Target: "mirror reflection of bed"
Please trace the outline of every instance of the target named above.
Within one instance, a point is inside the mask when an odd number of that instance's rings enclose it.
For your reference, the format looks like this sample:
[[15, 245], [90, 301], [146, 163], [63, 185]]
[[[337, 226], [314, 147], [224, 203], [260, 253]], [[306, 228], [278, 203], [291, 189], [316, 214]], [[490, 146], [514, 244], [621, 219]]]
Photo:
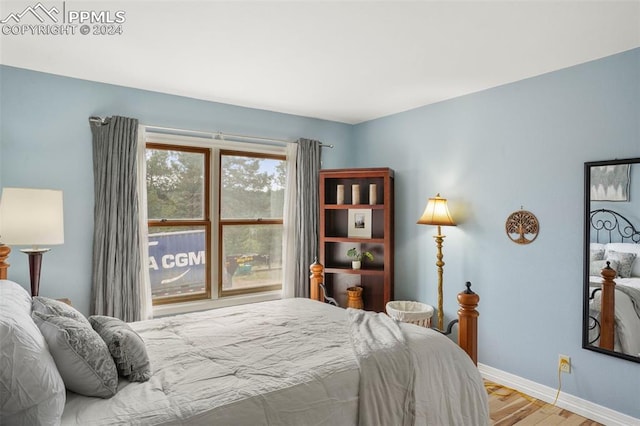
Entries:
[[[640, 168], [640, 159], [585, 163], [585, 243], [585, 265], [583, 347], [640, 363]], [[609, 191], [602, 187], [609, 185]]]

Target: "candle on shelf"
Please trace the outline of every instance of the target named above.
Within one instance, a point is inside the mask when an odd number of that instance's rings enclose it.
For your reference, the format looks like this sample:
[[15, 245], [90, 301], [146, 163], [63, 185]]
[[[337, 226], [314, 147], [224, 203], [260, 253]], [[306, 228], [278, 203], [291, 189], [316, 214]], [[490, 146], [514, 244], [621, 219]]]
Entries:
[[370, 184], [369, 187], [369, 204], [373, 205], [377, 204], [377, 185], [375, 184]]
[[337, 204], [344, 204], [344, 185], [340, 184], [338, 185], [337, 186]]
[[358, 184], [353, 184], [352, 187], [352, 204], [357, 205], [355, 204], [360, 204], [360, 185]]

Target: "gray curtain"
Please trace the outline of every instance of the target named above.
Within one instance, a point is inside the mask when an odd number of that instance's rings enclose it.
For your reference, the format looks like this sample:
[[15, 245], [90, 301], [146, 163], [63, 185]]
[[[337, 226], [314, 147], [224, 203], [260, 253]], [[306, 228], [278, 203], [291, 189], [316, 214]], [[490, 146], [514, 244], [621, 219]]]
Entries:
[[93, 143], [94, 190], [95, 194], [91, 313], [116, 317], [128, 322], [140, 320], [140, 284], [139, 280], [140, 260], [140, 247], [138, 213], [137, 170], [137, 139], [138, 119], [114, 116], [101, 122], [90, 118]]
[[309, 267], [317, 256], [319, 237], [318, 227], [319, 217], [319, 173], [320, 167], [321, 145], [317, 140], [299, 139], [297, 156], [296, 160], [298, 205], [296, 211], [296, 250], [298, 254], [296, 268], [295, 297], [309, 297], [309, 278], [310, 274]]

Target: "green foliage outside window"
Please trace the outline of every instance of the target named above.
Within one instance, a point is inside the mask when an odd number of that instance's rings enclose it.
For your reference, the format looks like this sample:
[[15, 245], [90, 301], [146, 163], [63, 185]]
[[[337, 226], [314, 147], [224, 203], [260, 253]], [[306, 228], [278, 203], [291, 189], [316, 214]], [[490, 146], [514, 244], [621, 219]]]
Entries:
[[[235, 155], [221, 155], [221, 219], [223, 223], [228, 220], [241, 219], [282, 219], [284, 202], [284, 184], [286, 180], [285, 160]], [[227, 255], [239, 255], [252, 253], [259, 254], [280, 254], [281, 248], [282, 226], [272, 226], [262, 227], [254, 226], [226, 226], [224, 234], [225, 251]], [[279, 263], [282, 259], [272, 259]]]
[[[221, 178], [220, 217], [223, 222], [228, 220], [283, 219], [284, 191], [286, 180], [286, 160], [234, 154], [221, 156]], [[203, 219], [204, 205], [204, 168], [202, 154], [185, 151], [157, 149], [146, 149], [148, 216], [150, 220], [173, 219]], [[256, 225], [225, 226], [224, 239], [225, 255], [260, 254], [281, 254], [282, 226], [267, 226], [257, 232]], [[171, 227], [165, 227], [162, 232], [172, 232]], [[279, 264], [282, 259], [272, 259]]]
[[149, 219], [203, 219], [204, 209], [204, 169], [203, 156], [198, 153], [164, 150], [148, 149], [146, 154], [147, 158], [147, 193], [148, 215]]

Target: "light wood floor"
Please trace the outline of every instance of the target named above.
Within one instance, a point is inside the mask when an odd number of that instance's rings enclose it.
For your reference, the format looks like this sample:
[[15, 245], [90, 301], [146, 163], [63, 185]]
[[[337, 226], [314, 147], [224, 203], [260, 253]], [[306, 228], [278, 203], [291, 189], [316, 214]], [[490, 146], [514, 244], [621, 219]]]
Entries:
[[490, 416], [493, 425], [498, 426], [507, 426], [516, 425], [520, 426], [543, 425], [582, 426], [602, 426], [600, 423], [590, 420], [568, 411], [528, 396], [512, 389], [506, 388], [492, 382], [485, 381], [485, 386], [489, 395]]

